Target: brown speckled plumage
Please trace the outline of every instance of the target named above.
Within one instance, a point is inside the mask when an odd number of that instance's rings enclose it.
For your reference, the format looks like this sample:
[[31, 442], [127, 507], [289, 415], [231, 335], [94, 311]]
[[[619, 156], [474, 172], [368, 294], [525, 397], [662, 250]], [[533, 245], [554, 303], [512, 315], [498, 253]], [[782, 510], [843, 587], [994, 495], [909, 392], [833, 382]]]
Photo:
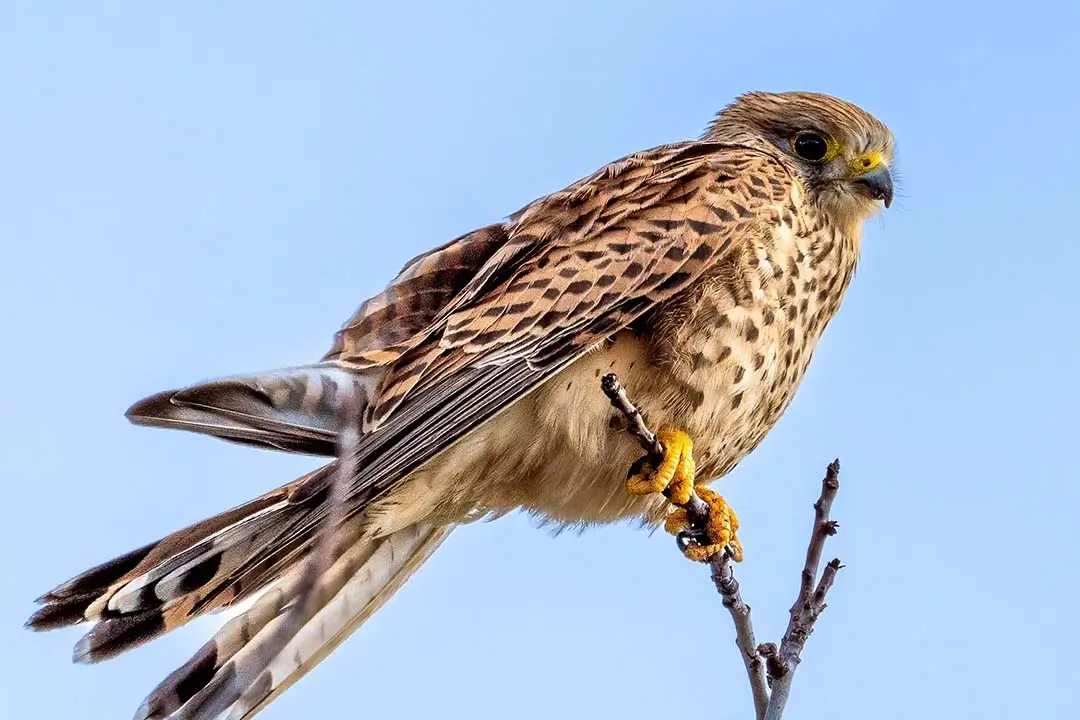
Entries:
[[752, 93], [723, 111], [700, 140], [657, 147], [619, 160], [559, 192], [533, 202], [503, 222], [474, 231], [409, 262], [384, 291], [365, 302], [339, 333], [322, 363], [215, 381], [146, 398], [128, 412], [136, 423], [192, 430], [243, 443], [317, 455], [333, 455], [339, 426], [335, 409], [346, 384], [355, 383], [361, 397], [363, 440], [333, 567], [318, 580], [325, 607], [277, 657], [261, 657], [267, 636], [298, 588], [299, 562], [310, 550], [325, 507], [333, 462], [281, 489], [82, 574], [45, 596], [30, 625], [40, 630], [89, 620], [97, 623], [75, 649], [77, 660], [98, 661], [158, 636], [198, 615], [269, 590], [148, 696], [138, 718], [207, 718], [232, 705], [232, 718], [247, 718], [313, 666], [377, 608], [458, 523], [523, 508], [553, 523], [580, 527], [638, 516], [657, 523], [667, 510], [656, 496], [631, 496], [625, 489], [625, 471], [640, 453], [600, 391], [599, 377], [616, 371], [654, 427], [679, 427], [693, 437], [699, 478], [721, 477], [757, 446], [788, 406], [856, 268], [862, 223], [891, 197], [892, 136], [880, 122], [852, 105], [824, 95]]

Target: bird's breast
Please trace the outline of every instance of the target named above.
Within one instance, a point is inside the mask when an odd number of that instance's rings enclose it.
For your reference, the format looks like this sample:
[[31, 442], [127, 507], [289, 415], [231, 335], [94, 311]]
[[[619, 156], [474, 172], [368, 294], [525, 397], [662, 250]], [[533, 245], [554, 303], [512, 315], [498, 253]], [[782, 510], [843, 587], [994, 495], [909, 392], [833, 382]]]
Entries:
[[692, 300], [670, 310], [676, 319], [661, 322], [665, 335], [659, 346], [665, 354], [660, 360], [670, 377], [669, 385], [686, 389], [669, 400], [675, 420], [694, 436], [697, 464], [703, 476], [716, 477], [726, 474], [764, 439], [791, 402], [803, 378], [821, 334], [839, 307], [841, 298], [854, 271], [857, 248], [827, 227], [812, 230], [779, 223], [776, 233], [744, 255], [737, 268], [705, 282]]
[[773, 241], [748, 260], [736, 275], [709, 280], [638, 327], [619, 332], [414, 473], [372, 516], [384, 531], [426, 517], [446, 521], [522, 508], [557, 525], [586, 526], [642, 516], [653, 523], [662, 519], [666, 506], [660, 497], [633, 497], [625, 489], [626, 470], [643, 452], [623, 428], [623, 419], [601, 391], [601, 377], [615, 372], [653, 430], [665, 427], [686, 430], [694, 440], [699, 482], [724, 475], [761, 442], [788, 406], [803, 376], [821, 331], [835, 312], [853, 268], [835, 260], [844, 248], [827, 237], [789, 235], [788, 242]]

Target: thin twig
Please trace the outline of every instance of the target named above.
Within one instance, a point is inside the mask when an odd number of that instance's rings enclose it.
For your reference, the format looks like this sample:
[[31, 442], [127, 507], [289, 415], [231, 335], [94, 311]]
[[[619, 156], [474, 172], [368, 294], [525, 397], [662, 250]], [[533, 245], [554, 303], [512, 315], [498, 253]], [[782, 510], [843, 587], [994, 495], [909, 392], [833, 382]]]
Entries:
[[[751, 608], [742, 598], [738, 582], [733, 572], [730, 553], [726, 551], [714, 557], [710, 562], [714, 584], [722, 599], [723, 604], [730, 611], [736, 630], [736, 644], [743, 658], [754, 699], [755, 711], [757, 720], [763, 720], [769, 696], [764, 658], [758, 651], [750, 616]], [[628, 397], [616, 374], [608, 374], [602, 378], [601, 387], [613, 406], [622, 413], [627, 422], [627, 431], [636, 438], [641, 446], [655, 463], [659, 463], [664, 453], [663, 445], [645, 423], [641, 412]], [[691, 529], [704, 528], [708, 520], [709, 506], [692, 490], [690, 500], [685, 506]]]
[[[839, 488], [839, 460], [828, 466], [821, 493], [815, 505], [815, 521], [801, 577], [798, 596], [790, 611], [789, 625], [779, 646], [774, 643], [757, 644], [751, 620], [751, 608], [743, 599], [729, 553], [721, 553], [710, 560], [713, 582], [733, 620], [736, 633], [736, 644], [742, 656], [751, 688], [757, 720], [781, 720], [789, 697], [792, 680], [803, 650], [818, 617], [826, 606], [826, 597], [841, 566], [838, 558], [829, 562], [818, 577], [825, 541], [837, 532], [838, 524], [830, 519], [831, 507]], [[663, 445], [646, 424], [640, 411], [629, 399], [615, 374], [608, 374], [602, 379], [601, 388], [613, 405], [626, 419], [628, 432], [635, 437], [653, 462], [658, 463], [664, 452]], [[697, 494], [692, 492], [690, 502], [685, 506], [692, 529], [704, 527], [708, 519], [709, 507]]]
[[[640, 411], [629, 399], [616, 374], [612, 373], [604, 376], [601, 380], [601, 388], [613, 406], [622, 413], [627, 421], [627, 431], [638, 440], [639, 444], [655, 463], [659, 463], [664, 454], [664, 446], [657, 437], [647, 426]], [[687, 519], [691, 529], [700, 530], [706, 526], [709, 514], [709, 506], [691, 489], [690, 500], [683, 506], [687, 512]]]
[[838, 524], [830, 520], [831, 506], [839, 488], [839, 460], [835, 460], [828, 467], [822, 486], [822, 494], [814, 505], [815, 513], [815, 523], [802, 574], [802, 581], [798, 601], [802, 603], [810, 601], [826, 539], [837, 532]]
[[623, 414], [628, 424], [627, 431], [636, 438], [644, 451], [657, 458], [663, 457], [664, 447], [653, 432], [646, 425], [642, 415], [638, 409], [629, 399], [616, 374], [612, 373], [604, 376], [601, 380], [601, 388], [613, 406]]
[[790, 611], [790, 620], [774, 661], [768, 664], [771, 693], [765, 720], [781, 720], [789, 695], [795, 671], [801, 660], [801, 654], [819, 616], [824, 609], [826, 596], [841, 565], [839, 559], [830, 560], [818, 581], [818, 573], [825, 542], [837, 532], [838, 524], [830, 519], [831, 506], [839, 489], [839, 460], [834, 460], [829, 466], [823, 480], [821, 494], [815, 505], [815, 522], [802, 573], [798, 596]]
[[751, 688], [755, 710], [755, 717], [759, 720], [764, 718], [770, 698], [764, 658], [759, 650], [751, 620], [751, 608], [742, 598], [739, 584], [733, 571], [731, 558], [726, 554], [720, 554], [710, 562], [713, 582], [721, 596], [723, 605], [731, 614], [736, 631], [736, 644], [742, 656]]

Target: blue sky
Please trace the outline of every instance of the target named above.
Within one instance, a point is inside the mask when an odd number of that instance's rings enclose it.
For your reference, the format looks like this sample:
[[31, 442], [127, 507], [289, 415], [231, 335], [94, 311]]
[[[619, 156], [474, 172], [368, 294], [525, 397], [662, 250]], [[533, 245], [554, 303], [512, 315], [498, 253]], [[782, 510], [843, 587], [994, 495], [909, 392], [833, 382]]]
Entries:
[[[1069, 648], [1076, 646], [1075, 598], [1080, 590], [1080, 491], [1076, 461], [1080, 232], [1078, 102], [1080, 6], [1073, 2], [605, 2], [464, 0], [439, 3], [6, 3], [0, 9], [0, 316], [7, 344], [0, 360], [0, 479], [4, 493], [0, 539], [8, 550], [0, 580], [0, 712], [6, 717], [109, 719], [130, 717], [146, 692], [200, 644], [218, 621], [203, 621], [101, 667], [71, 666], [74, 630], [34, 636], [20, 628], [35, 596], [80, 570], [283, 483], [313, 462], [126, 424], [122, 410], [146, 393], [224, 374], [309, 361], [324, 353], [338, 324], [412, 255], [501, 216], [627, 152], [697, 135], [715, 111], [745, 90], [819, 89], [855, 101], [887, 122], [898, 137], [900, 198], [868, 231], [860, 271], [791, 409], [765, 443], [719, 486], [742, 517], [748, 559], [738, 570], [761, 640], [778, 638], [794, 594], [813, 500], [826, 462], [840, 455], [843, 486], [834, 510], [843, 529], [829, 549], [846, 563], [798, 672], [789, 716], [839, 719], [1064, 717], [1074, 712]], [[703, 568], [680, 560], [669, 538], [619, 526], [555, 539], [520, 516], [458, 531], [382, 613], [260, 717], [543, 718], [748, 717], [751, 706], [731, 627]]]

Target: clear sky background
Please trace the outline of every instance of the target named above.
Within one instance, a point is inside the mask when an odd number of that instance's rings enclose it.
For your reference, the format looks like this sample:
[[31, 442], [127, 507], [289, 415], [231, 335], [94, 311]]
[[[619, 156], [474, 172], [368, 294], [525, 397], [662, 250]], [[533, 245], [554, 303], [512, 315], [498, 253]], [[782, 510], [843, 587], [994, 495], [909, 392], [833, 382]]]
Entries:
[[[4, 3], [0, 12], [0, 422], [0, 542], [6, 550], [0, 582], [0, 716], [108, 720], [130, 717], [146, 692], [199, 646], [220, 620], [203, 621], [100, 667], [70, 665], [75, 630], [34, 635], [21, 628], [36, 596], [78, 571], [279, 485], [315, 462], [126, 424], [123, 409], [150, 392], [224, 374], [305, 362], [321, 356], [341, 322], [414, 254], [496, 219], [630, 151], [697, 136], [714, 112], [746, 89], [811, 89], [843, 96], [880, 116], [897, 134], [900, 195], [892, 210], [868, 228], [860, 271], [792, 407], [764, 444], [719, 486], [743, 518], [747, 559], [738, 571], [762, 641], [780, 637], [795, 592], [814, 500], [826, 462], [840, 455], [843, 487], [834, 511], [843, 529], [828, 550], [846, 563], [798, 672], [789, 717], [834, 719], [1072, 717], [1080, 564], [1078, 443], [1080, 138], [1080, 6], [1075, 2], [706, 2], [465, 0], [453, 3]], [[517, 516], [459, 530], [391, 603], [319, 668], [265, 711], [264, 718], [748, 718], [752, 708], [731, 625], [703, 567], [680, 560], [669, 537], [619, 526], [556, 538]]]

